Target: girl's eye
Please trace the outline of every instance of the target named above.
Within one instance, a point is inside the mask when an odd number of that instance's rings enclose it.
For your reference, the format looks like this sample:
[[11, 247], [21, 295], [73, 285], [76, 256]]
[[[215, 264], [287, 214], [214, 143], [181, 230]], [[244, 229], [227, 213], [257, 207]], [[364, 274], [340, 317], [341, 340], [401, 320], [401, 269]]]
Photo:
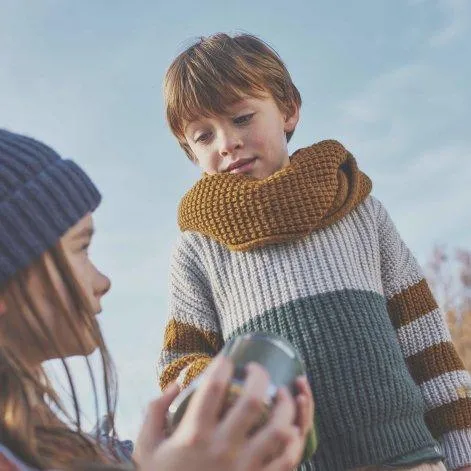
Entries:
[[198, 143], [198, 142], [203, 143], [207, 142], [210, 138], [210, 133], [201, 133], [195, 140], [195, 142]]
[[233, 120], [234, 124], [239, 124], [237, 125], [245, 124], [249, 123], [255, 113], [252, 113], [244, 115], [234, 118]]
[[85, 243], [87, 244], [82, 245], [80, 249], [81, 252], [88, 252], [89, 246], [90, 248], [90, 243]]

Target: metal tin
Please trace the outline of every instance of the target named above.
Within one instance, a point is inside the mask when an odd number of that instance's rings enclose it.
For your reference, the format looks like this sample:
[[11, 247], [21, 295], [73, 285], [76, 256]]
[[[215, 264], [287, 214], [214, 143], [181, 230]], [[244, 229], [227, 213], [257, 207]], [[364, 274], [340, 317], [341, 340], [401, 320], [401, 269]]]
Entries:
[[[266, 420], [273, 405], [279, 387], [286, 386], [294, 396], [296, 394], [295, 379], [306, 372], [300, 356], [292, 345], [282, 337], [262, 332], [255, 332], [241, 335], [233, 338], [224, 346], [222, 353], [233, 361], [235, 368], [233, 377], [228, 389], [225, 409], [229, 408], [238, 396], [238, 392], [242, 389], [245, 376], [245, 366], [251, 362], [259, 363], [267, 370], [270, 376], [270, 382], [265, 399], [266, 411], [261, 420], [259, 426]], [[178, 395], [169, 407], [167, 418], [167, 427], [168, 433], [172, 433], [178, 425], [184, 413], [193, 393], [197, 388], [200, 382], [200, 376]], [[315, 431], [313, 431], [309, 440], [308, 450], [311, 455], [317, 444]]]
[[[231, 384], [236, 389], [243, 386], [246, 365], [251, 362], [256, 362], [263, 366], [269, 373], [271, 382], [267, 390], [266, 402], [270, 409], [279, 387], [285, 386], [295, 395], [294, 381], [297, 376], [304, 374], [303, 364], [295, 349], [285, 340], [280, 337], [261, 332], [255, 332], [241, 335], [233, 338], [224, 346], [222, 353], [233, 361], [235, 368], [234, 374]], [[200, 382], [200, 377], [198, 377], [176, 397], [170, 406], [167, 419], [169, 433], [173, 432], [180, 421], [191, 397]]]
[[295, 392], [295, 378], [305, 373], [304, 365], [294, 347], [284, 339], [278, 336], [261, 332], [255, 332], [238, 336], [234, 338], [225, 345], [222, 353], [233, 360], [235, 367], [235, 378], [243, 380], [245, 367], [249, 362], [256, 362], [263, 366], [268, 372], [270, 376], [271, 387], [276, 395], [276, 388], [286, 386], [294, 396]]

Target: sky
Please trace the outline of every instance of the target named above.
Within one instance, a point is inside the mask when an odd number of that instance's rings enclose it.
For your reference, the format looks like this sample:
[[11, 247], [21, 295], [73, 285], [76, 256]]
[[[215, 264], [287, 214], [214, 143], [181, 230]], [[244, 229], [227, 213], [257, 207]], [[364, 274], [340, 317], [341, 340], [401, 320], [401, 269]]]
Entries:
[[[361, 169], [373, 179], [373, 194], [385, 204], [407, 244], [424, 265], [436, 244], [471, 249], [471, 87], [471, 0], [289, 0], [242, 0], [235, 2], [181, 0], [176, 2], [105, 0], [61, 1], [0, 0], [0, 126], [37, 137], [83, 167], [102, 191], [104, 201], [95, 214], [96, 235], [91, 252], [92, 259], [112, 280], [113, 288], [104, 300], [100, 321], [117, 368], [120, 382], [118, 425], [121, 437], [135, 438], [147, 401], [158, 395], [156, 359], [162, 343], [167, 307], [168, 256], [177, 236], [176, 211], [179, 200], [201, 174], [187, 159], [165, 125], [161, 87], [163, 75], [173, 58], [198, 37], [217, 32], [248, 32], [258, 35], [276, 49], [285, 62], [303, 98], [300, 122], [290, 144], [291, 151], [326, 138], [337, 138], [354, 154]], [[88, 376], [78, 367], [77, 381], [86, 409], [90, 400]]]

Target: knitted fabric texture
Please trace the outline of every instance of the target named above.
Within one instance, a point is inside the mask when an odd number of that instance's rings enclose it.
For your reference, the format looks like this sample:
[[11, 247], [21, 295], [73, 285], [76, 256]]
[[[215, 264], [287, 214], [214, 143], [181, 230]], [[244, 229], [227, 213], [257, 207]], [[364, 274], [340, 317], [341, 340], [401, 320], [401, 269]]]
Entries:
[[101, 196], [95, 186], [85, 173], [72, 161], [63, 159], [51, 148], [31, 138], [0, 129], [0, 287], [6, 283], [10, 277], [26, 266], [55, 244], [64, 233], [89, 212], [94, 211], [100, 202]]
[[315, 230], [329, 225], [340, 219], [365, 199], [371, 190], [371, 180], [364, 174], [358, 170], [355, 159], [338, 141], [327, 140], [299, 150], [292, 156], [290, 165], [264, 180], [257, 180], [245, 175], [218, 174], [214, 175], [205, 175], [183, 198], [179, 208], [179, 226], [182, 231], [196, 231], [209, 236], [233, 250], [246, 250], [265, 245], [282, 242], [296, 238], [304, 237]]
[[[185, 386], [200, 373], [228, 340], [243, 332], [264, 331], [283, 336], [294, 345], [303, 357], [315, 398], [319, 435], [319, 448], [311, 460], [315, 470], [338, 471], [393, 462], [397, 458], [437, 444], [433, 437], [439, 441], [449, 470], [471, 464], [471, 380], [455, 350], [443, 317], [413, 256], [401, 238], [383, 206], [373, 196], [368, 196], [354, 209], [329, 225], [281, 244], [268, 244], [244, 251], [231, 250], [227, 245], [196, 231], [184, 231], [172, 256], [170, 283], [170, 310], [158, 366], [161, 388], [176, 380]], [[297, 194], [299, 204], [313, 204]], [[269, 203], [275, 207], [284, 201], [274, 200]]]

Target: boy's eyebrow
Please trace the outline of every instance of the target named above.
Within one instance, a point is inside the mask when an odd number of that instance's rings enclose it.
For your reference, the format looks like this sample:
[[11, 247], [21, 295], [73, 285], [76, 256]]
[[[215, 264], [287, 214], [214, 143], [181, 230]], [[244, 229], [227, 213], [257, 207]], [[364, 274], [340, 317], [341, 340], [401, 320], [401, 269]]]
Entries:
[[184, 128], [183, 129], [184, 134], [186, 134], [188, 130], [188, 128], [192, 125], [196, 125], [200, 122], [196, 120], [192, 120], [194, 121], [191, 121], [185, 124]]
[[227, 106], [227, 110], [229, 113], [233, 112], [233, 110], [241, 107], [246, 106], [250, 103], [250, 98], [252, 97], [247, 96], [243, 96], [245, 97], [242, 97], [238, 100], [232, 103]]

